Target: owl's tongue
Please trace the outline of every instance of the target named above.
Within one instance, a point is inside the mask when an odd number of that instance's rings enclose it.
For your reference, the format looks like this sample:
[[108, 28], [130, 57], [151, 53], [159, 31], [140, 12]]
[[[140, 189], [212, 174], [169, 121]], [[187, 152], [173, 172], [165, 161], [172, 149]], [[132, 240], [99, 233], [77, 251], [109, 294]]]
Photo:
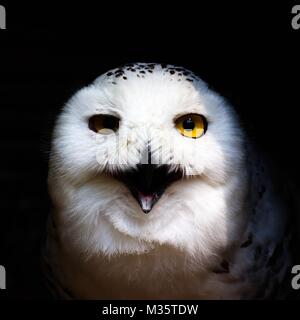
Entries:
[[155, 193], [145, 194], [141, 192], [139, 190], [138, 193], [137, 199], [142, 209], [146, 214], [150, 212], [152, 208], [159, 198], [158, 194], [154, 192]]
[[147, 164], [149, 165], [138, 165], [136, 169], [126, 171], [122, 173], [117, 174], [115, 177], [125, 183], [126, 186], [128, 187], [132, 194], [139, 204], [143, 212], [147, 214], [151, 211], [156, 202], [160, 199], [166, 188], [173, 182], [183, 177], [181, 172], [170, 172], [168, 165], [160, 165], [162, 166]]

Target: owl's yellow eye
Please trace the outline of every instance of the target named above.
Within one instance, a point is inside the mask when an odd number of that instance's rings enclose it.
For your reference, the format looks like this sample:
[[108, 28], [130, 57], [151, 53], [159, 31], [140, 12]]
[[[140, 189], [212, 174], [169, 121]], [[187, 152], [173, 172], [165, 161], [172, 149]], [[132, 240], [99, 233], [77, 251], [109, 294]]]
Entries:
[[203, 116], [196, 114], [188, 114], [183, 116], [182, 116], [175, 121], [175, 124], [177, 129], [183, 136], [196, 139], [201, 137], [205, 132], [207, 127], [206, 120]]
[[93, 115], [89, 120], [89, 129], [97, 133], [103, 134], [107, 134], [118, 131], [119, 126], [119, 121], [120, 121], [117, 117], [109, 115]]

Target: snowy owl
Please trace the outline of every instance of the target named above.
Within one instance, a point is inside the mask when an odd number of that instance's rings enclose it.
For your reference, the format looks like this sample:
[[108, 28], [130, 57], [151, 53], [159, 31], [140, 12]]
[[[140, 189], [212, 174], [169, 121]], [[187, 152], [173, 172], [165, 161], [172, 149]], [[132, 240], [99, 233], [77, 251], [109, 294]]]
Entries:
[[234, 110], [229, 103], [192, 72], [178, 66], [150, 63], [133, 63], [106, 72], [89, 85], [81, 89], [67, 102], [57, 120], [53, 134], [48, 181], [50, 193], [54, 208], [49, 220], [47, 241], [45, 246], [44, 261], [49, 286], [60, 298], [83, 299], [261, 299], [282, 296], [282, 288], [291, 264], [288, 212], [279, 184], [274, 182], [270, 171], [249, 141]]

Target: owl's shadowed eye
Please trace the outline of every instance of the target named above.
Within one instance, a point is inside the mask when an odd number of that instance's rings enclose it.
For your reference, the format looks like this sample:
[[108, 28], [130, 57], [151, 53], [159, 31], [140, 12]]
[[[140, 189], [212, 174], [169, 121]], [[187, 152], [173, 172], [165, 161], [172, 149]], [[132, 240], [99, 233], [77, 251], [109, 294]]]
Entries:
[[182, 116], [175, 120], [175, 125], [180, 134], [186, 137], [192, 138], [197, 139], [195, 138], [199, 138], [204, 134], [205, 134], [207, 127], [207, 123], [206, 119], [202, 116], [197, 114], [188, 114], [183, 116]]
[[93, 115], [89, 120], [89, 129], [97, 133], [104, 134], [108, 134], [117, 131], [119, 127], [119, 123], [120, 119], [114, 116], [110, 115]]

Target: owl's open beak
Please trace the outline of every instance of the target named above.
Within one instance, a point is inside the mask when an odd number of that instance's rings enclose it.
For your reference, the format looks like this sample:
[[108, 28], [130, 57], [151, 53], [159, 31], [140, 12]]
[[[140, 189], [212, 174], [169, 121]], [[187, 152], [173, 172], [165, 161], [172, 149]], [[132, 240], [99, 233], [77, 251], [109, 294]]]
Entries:
[[149, 213], [160, 198], [168, 186], [173, 182], [181, 178], [183, 173], [179, 172], [170, 171], [169, 166], [165, 165], [160, 166], [151, 164], [143, 164], [137, 166], [137, 169], [133, 170], [127, 171], [121, 174], [118, 174], [117, 178], [123, 182], [128, 188], [141, 207], [141, 208], [145, 214]]

